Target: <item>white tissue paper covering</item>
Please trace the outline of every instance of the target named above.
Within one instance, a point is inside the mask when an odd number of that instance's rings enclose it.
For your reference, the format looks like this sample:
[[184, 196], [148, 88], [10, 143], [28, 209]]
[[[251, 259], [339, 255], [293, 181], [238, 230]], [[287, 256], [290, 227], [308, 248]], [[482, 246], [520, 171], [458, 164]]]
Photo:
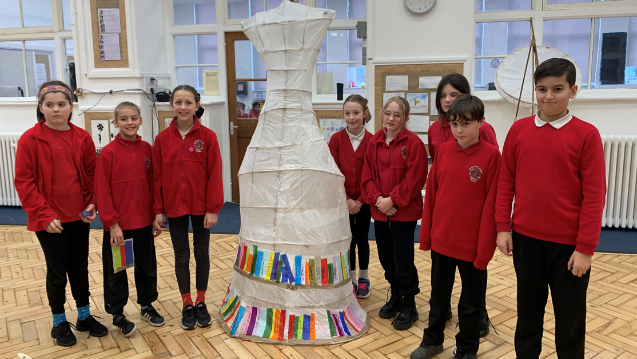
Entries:
[[320, 48], [329, 25], [335, 15], [334, 11], [304, 6], [284, 0], [280, 6], [272, 10], [259, 13], [242, 23], [242, 28], [264, 61], [268, 79], [265, 105], [239, 171], [241, 220], [238, 249], [229, 287], [220, 309], [219, 318], [230, 335], [252, 341], [285, 344], [332, 344], [354, 339], [364, 334], [369, 327], [369, 318], [353, 293], [349, 270], [349, 248], [351, 236], [343, 176], [334, 161], [318, 125], [312, 106], [312, 74]]

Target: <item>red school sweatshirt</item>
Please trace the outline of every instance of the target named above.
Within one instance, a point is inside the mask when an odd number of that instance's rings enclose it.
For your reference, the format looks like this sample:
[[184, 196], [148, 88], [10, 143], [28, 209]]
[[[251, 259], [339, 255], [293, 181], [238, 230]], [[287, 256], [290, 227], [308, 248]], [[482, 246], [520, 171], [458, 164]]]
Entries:
[[224, 202], [222, 174], [222, 163], [217, 136], [213, 131], [200, 124], [199, 119], [195, 117], [195, 121], [192, 128], [183, 140], [177, 126], [177, 121], [174, 117], [169, 127], [156, 136], [153, 152], [153, 205], [155, 214], [165, 214], [170, 218], [180, 217], [187, 214], [192, 215], [203, 215], [207, 213], [219, 213]]
[[429, 173], [426, 190], [424, 207], [419, 238], [421, 250], [433, 250], [446, 256], [473, 263], [476, 268], [485, 270], [494, 253], [496, 245], [495, 203], [501, 156], [498, 148], [480, 139], [477, 143], [464, 149], [456, 142], [447, 142], [441, 145]]
[[[52, 162], [52, 149], [43, 132], [42, 126], [47, 126], [43, 119], [20, 137], [16, 154], [15, 178], [14, 182], [16, 190], [22, 203], [22, 207], [27, 213], [27, 230], [32, 231], [40, 231], [45, 230], [52, 220], [60, 217], [50, 206], [52, 195], [52, 180], [53, 175]], [[93, 203], [93, 183], [95, 170], [96, 154], [94, 143], [88, 132], [69, 122], [73, 136], [71, 153], [80, 179], [83, 202], [76, 219], [80, 220], [79, 213], [89, 205]]]
[[535, 115], [516, 121], [510, 129], [504, 144], [496, 204], [496, 215], [497, 231], [510, 231], [512, 201], [515, 195], [515, 205], [512, 219], [514, 231], [537, 239], [564, 244], [575, 245], [578, 252], [593, 255], [598, 242], [600, 233], [606, 190], [604, 152], [599, 131], [592, 125], [574, 117], [559, 130], [548, 124], [538, 128], [535, 123]]
[[424, 144], [420, 138], [405, 128], [399, 135], [390, 142], [389, 179], [392, 190], [388, 193], [382, 194], [381, 188], [379, 162], [377, 158], [380, 147], [385, 145], [385, 134], [383, 128], [370, 138], [365, 157], [365, 162], [361, 178], [361, 194], [366, 203], [370, 204], [372, 219], [380, 221], [388, 221], [388, 217], [375, 206], [377, 196], [390, 196], [398, 212], [390, 218], [396, 221], [416, 221], [421, 218], [423, 205], [422, 190], [426, 181], [428, 168]]
[[[428, 128], [428, 143], [429, 153], [432, 159], [433, 160], [438, 149], [444, 142], [455, 142], [455, 139], [451, 130], [450, 124], [446, 121], [446, 117], [443, 115]], [[479, 130], [479, 138], [497, 148], [499, 148], [495, 132], [492, 126], [485, 121], [483, 125]]]
[[151, 160], [152, 156], [152, 146], [139, 136], [134, 140], [125, 140], [118, 134], [115, 139], [102, 149], [98, 158], [95, 179], [95, 201], [104, 230], [110, 231], [110, 227], [117, 222], [122, 230], [132, 230], [146, 227], [152, 224], [154, 218], [151, 200], [152, 172]]
[[345, 190], [347, 199], [353, 199], [365, 204], [366, 202], [361, 194], [360, 186], [366, 151], [369, 140], [372, 136], [370, 132], [364, 129], [365, 134], [356, 151], [354, 151], [347, 130], [343, 129], [332, 136], [329, 142], [329, 149], [335, 161], [345, 178]]

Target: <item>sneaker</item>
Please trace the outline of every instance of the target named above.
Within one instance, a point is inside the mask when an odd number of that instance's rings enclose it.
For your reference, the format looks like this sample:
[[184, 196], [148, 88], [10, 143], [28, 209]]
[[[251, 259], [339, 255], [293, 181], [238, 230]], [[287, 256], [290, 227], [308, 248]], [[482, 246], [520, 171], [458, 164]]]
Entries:
[[393, 318], [400, 310], [402, 303], [402, 296], [399, 294], [397, 289], [391, 289], [391, 295], [389, 299], [384, 306], [380, 308], [379, 315], [381, 318], [388, 319]]
[[105, 336], [108, 332], [107, 328], [102, 324], [96, 320], [94, 316], [90, 315], [84, 320], [80, 320], [78, 319], [75, 328], [78, 331], [82, 332], [89, 331], [89, 337], [93, 336], [94, 337], [100, 337]]
[[473, 353], [456, 349], [454, 352], [454, 354], [453, 359], [476, 359], [478, 358], [476, 353]]
[[191, 330], [195, 328], [197, 324], [197, 320], [195, 317], [195, 309], [192, 305], [188, 305], [182, 309], [182, 328], [186, 330]]
[[420, 345], [415, 351], [410, 354], [410, 359], [429, 359], [435, 355], [440, 353], [444, 350], [442, 345], [432, 345], [428, 344], [423, 341]]
[[414, 322], [418, 321], [418, 314], [415, 303], [414, 296], [405, 296], [400, 312], [396, 318], [392, 323], [393, 327], [398, 330], [406, 330], [412, 327]]
[[211, 325], [211, 317], [204, 302], [200, 302], [196, 304], [195, 309], [197, 320], [197, 326], [202, 327], [206, 327]]
[[369, 297], [371, 293], [371, 284], [369, 280], [364, 278], [360, 278], [358, 284], [357, 293], [357, 297], [360, 298], [364, 299]]
[[450, 307], [449, 305], [447, 314], [446, 319], [446, 321], [450, 321], [452, 319], [452, 315], [451, 306]]
[[488, 333], [489, 335], [489, 328], [490, 320], [488, 314], [486, 310], [484, 310], [482, 314], [481, 321], [479, 327], [480, 330], [479, 335], [480, 338], [485, 337]]
[[51, 336], [55, 341], [56, 345], [67, 347], [75, 345], [77, 341], [75, 336], [71, 330], [71, 324], [67, 321], [60, 323], [57, 327], [53, 327], [51, 331]]
[[165, 321], [165, 320], [156, 310], [152, 305], [149, 305], [146, 309], [142, 309], [140, 315], [140, 319], [141, 319], [147, 322], [152, 326], [158, 327], [164, 325]]
[[118, 314], [114, 319], [112, 324], [119, 328], [120, 332], [122, 333], [124, 337], [130, 337], [133, 333], [136, 328], [136, 324], [135, 324], [131, 322], [122, 314]]

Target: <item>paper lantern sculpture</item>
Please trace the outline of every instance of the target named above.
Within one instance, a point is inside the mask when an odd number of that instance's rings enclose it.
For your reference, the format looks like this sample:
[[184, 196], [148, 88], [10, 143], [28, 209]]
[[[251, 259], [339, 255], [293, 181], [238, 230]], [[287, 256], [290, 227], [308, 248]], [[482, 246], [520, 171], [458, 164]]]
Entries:
[[353, 292], [349, 271], [349, 248], [351, 237], [343, 176], [334, 162], [312, 110], [312, 73], [326, 31], [334, 16], [334, 11], [304, 6], [284, 0], [280, 7], [260, 13], [242, 23], [242, 28], [264, 61], [268, 79], [265, 105], [259, 117], [258, 124], [239, 171], [241, 220], [238, 249], [229, 287], [220, 309], [219, 317], [229, 334], [238, 338], [261, 342], [285, 344], [328, 344], [347, 341], [361, 336], [369, 327], [369, 319]]

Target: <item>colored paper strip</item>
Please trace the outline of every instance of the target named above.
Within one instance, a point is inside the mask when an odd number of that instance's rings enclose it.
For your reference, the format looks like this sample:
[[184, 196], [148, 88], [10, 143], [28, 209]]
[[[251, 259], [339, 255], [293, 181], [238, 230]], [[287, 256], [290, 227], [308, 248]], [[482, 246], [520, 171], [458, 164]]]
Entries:
[[112, 246], [111, 249], [112, 249], [113, 261], [113, 269], [116, 269], [122, 267], [121, 260], [121, 253], [118, 246]]
[[316, 317], [315, 313], [311, 313], [310, 326], [310, 340], [315, 340], [316, 338], [316, 330], [315, 325]]
[[238, 327], [240, 323], [243, 318], [245, 311], [245, 307], [241, 306], [239, 309], [237, 316], [231, 329], [231, 334], [234, 335], [235, 335]]
[[310, 315], [304, 315], [303, 326], [302, 339], [305, 340], [310, 340], [310, 329], [311, 319]]
[[345, 320], [343, 312], [339, 312], [339, 317], [341, 325], [345, 333], [349, 336], [351, 336], [351, 334], [348, 329], [347, 326], [347, 324]]
[[126, 260], [126, 265], [128, 266], [133, 264], [134, 262], [133, 242], [132, 240], [128, 241], [125, 241], [124, 246], [125, 246]]

